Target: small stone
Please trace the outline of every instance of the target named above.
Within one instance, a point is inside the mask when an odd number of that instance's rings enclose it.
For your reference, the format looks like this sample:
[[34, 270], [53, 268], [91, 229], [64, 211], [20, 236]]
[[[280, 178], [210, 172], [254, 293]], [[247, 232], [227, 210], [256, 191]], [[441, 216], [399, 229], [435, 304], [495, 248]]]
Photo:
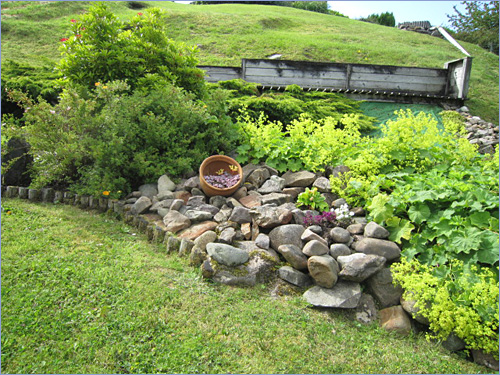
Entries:
[[333, 288], [329, 289], [318, 286], [313, 287], [304, 293], [303, 298], [309, 303], [315, 306], [334, 308], [357, 308], [361, 295], [361, 289], [360, 284], [346, 281], [339, 281]]
[[317, 188], [319, 192], [325, 193], [329, 193], [331, 192], [331, 188], [330, 181], [328, 178], [324, 177], [318, 177], [314, 182], [312, 186]]
[[231, 227], [227, 227], [229, 228], [225, 228], [220, 234], [219, 237], [219, 241], [223, 243], [230, 244], [232, 243], [235, 237], [236, 233], [235, 229]]
[[134, 203], [131, 209], [131, 213], [135, 215], [138, 215], [143, 213], [147, 211], [152, 205], [151, 199], [145, 196], [142, 196]]
[[249, 223], [242, 223], [241, 226], [241, 231], [243, 235], [246, 240], [250, 240], [252, 235], [251, 230], [251, 224]]
[[187, 218], [191, 220], [191, 222], [198, 222], [210, 220], [213, 218], [213, 215], [209, 212], [197, 210], [187, 210], [184, 214]]
[[281, 192], [284, 187], [285, 183], [285, 179], [281, 178], [277, 176], [271, 176], [261, 187], [257, 189], [258, 192], [262, 194], [276, 193]]
[[300, 287], [304, 287], [312, 284], [311, 278], [307, 275], [291, 267], [287, 266], [282, 266], [278, 271], [278, 276], [282, 279], [292, 284]]
[[338, 276], [342, 279], [361, 283], [362, 282], [383, 268], [386, 260], [384, 257], [373, 255], [368, 255], [360, 253], [356, 253], [348, 256], [340, 256], [336, 259], [341, 267], [341, 270]]
[[271, 174], [267, 168], [257, 168], [246, 178], [246, 182], [250, 183], [251, 184], [257, 188], [261, 187], [264, 182], [265, 181], [269, 178]]
[[144, 184], [139, 187], [139, 191], [141, 192], [141, 196], [145, 197], [143, 196], [150, 198], [148, 199], [153, 199], [154, 196], [158, 195], [157, 184]]
[[313, 172], [305, 171], [294, 172], [288, 171], [281, 177], [285, 179], [285, 187], [306, 187], [312, 185], [316, 178], [316, 176]]
[[260, 197], [260, 201], [262, 205], [275, 204], [279, 206], [285, 203], [293, 201], [292, 200], [292, 196], [287, 194], [277, 193], [271, 193], [269, 194], [263, 195]]
[[355, 251], [360, 252], [367, 254], [373, 254], [385, 257], [389, 261], [393, 261], [400, 258], [401, 252], [397, 244], [391, 241], [373, 238], [368, 238], [366, 237], [353, 243], [353, 247]]
[[239, 203], [245, 207], [248, 208], [253, 208], [259, 206], [261, 206], [261, 200], [260, 195], [256, 195], [252, 194], [253, 195], [248, 195], [243, 197], [239, 199]]
[[370, 294], [363, 293], [356, 308], [355, 315], [355, 319], [359, 322], [365, 324], [369, 324], [377, 320], [378, 316], [378, 311], [375, 302], [373, 298]]
[[276, 207], [269, 205], [254, 207], [251, 211], [250, 211], [254, 221], [259, 226], [263, 228], [272, 228], [290, 223], [293, 217], [291, 211], [280, 207]]
[[312, 240], [308, 242], [307, 242], [302, 249], [302, 251], [305, 255], [310, 257], [313, 256], [319, 256], [324, 255], [329, 253], [329, 249], [327, 245], [324, 241]]
[[268, 250], [270, 246], [270, 241], [269, 236], [263, 233], [259, 233], [255, 240], [256, 245], [260, 248], [266, 250]]
[[243, 186], [236, 190], [236, 192], [232, 195], [232, 199], [233, 198], [239, 201], [241, 199], [246, 196], [248, 191], [247, 187]]
[[182, 238], [186, 238], [192, 240], [194, 240], [207, 231], [209, 231], [213, 230], [217, 227], [217, 223], [212, 221], [205, 221], [188, 228], [183, 231], [179, 233], [179, 237]]
[[329, 253], [336, 261], [339, 256], [346, 256], [351, 255], [351, 251], [349, 247], [345, 244], [339, 243], [331, 244]]
[[187, 228], [191, 225], [191, 221], [186, 217], [177, 211], [170, 211], [163, 217], [163, 221], [166, 227], [166, 230], [171, 232], [176, 233], [181, 230]]
[[364, 236], [367, 237], [383, 239], [387, 239], [390, 235], [389, 231], [373, 221], [368, 223], [365, 227], [364, 232]]
[[308, 259], [308, 269], [311, 276], [313, 278], [317, 285], [326, 288], [331, 288], [337, 283], [338, 277], [338, 272], [339, 268], [337, 263], [334, 259], [330, 257], [317, 256], [313, 256]]
[[394, 331], [406, 336], [411, 332], [411, 322], [408, 316], [400, 305], [397, 305], [383, 309], [379, 311], [381, 327], [389, 331]]
[[274, 250], [278, 250], [279, 246], [286, 244], [292, 244], [300, 248], [302, 247], [302, 243], [301, 236], [305, 229], [302, 225], [294, 224], [286, 224], [272, 229], [269, 235], [271, 246]]
[[222, 196], [211, 196], [209, 200], [209, 204], [214, 206], [220, 209], [226, 204], [226, 198]]
[[307, 228], [303, 233], [301, 237], [302, 240], [305, 241], [317, 240], [318, 241], [325, 244], [325, 246], [329, 246], [328, 245], [327, 241], [316, 233], [311, 230], [309, 229], [311, 228]]
[[349, 225], [346, 229], [351, 235], [359, 234], [363, 234], [364, 232], [365, 224], [361, 224], [357, 223], [359, 224], [353, 224]]
[[238, 224], [249, 223], [252, 221], [252, 217], [248, 208], [242, 207], [234, 207], [234, 208], [229, 219], [231, 221], [238, 223]]
[[174, 182], [166, 175], [163, 175], [158, 179], [157, 184], [158, 194], [161, 194], [166, 192], [167, 191], [173, 192], [174, 191], [176, 186]]
[[294, 245], [290, 244], [286, 244], [279, 246], [278, 251], [292, 267], [298, 270], [308, 270], [308, 260], [306, 256], [302, 252], [300, 248]]
[[378, 301], [381, 307], [387, 307], [395, 305], [399, 305], [400, 299], [403, 293], [403, 289], [399, 286], [395, 286], [393, 283], [392, 273], [390, 268], [384, 268], [376, 273], [371, 277], [366, 280], [365, 283], [371, 292], [371, 293]]
[[169, 208], [171, 210], [178, 211], [184, 204], [184, 200], [180, 199], [173, 199], [171, 204]]
[[330, 230], [330, 235], [333, 242], [338, 243], [348, 243], [351, 241], [351, 237], [349, 232], [345, 229], [340, 227], [336, 227]]
[[347, 204], [346, 200], [343, 198], [339, 198], [332, 202], [332, 206], [335, 208], [339, 208], [344, 205]]

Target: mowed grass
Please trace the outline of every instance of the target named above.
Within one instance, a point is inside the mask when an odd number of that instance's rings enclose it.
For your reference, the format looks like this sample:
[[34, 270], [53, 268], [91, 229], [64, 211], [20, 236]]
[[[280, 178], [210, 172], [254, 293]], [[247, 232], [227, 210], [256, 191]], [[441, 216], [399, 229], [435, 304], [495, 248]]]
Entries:
[[442, 349], [439, 344], [427, 342], [420, 334], [403, 337], [385, 331], [376, 324], [365, 326], [354, 321], [349, 311], [328, 309], [320, 310], [306, 306], [300, 296], [273, 298], [269, 295], [273, 285], [261, 285], [254, 288], [239, 288], [213, 284], [203, 280], [198, 269], [189, 266], [186, 259], [163, 253], [163, 246], [150, 244], [144, 236], [128, 226], [105, 215], [61, 205], [34, 204], [27, 201], [4, 199], [1, 205], [12, 213], [2, 212], [2, 252], [1, 256], [2, 286], [1, 369], [3, 373], [468, 373], [487, 373], [488, 369]]
[[[199, 65], [240, 66], [242, 58], [266, 58], [273, 54], [280, 53], [283, 59], [293, 60], [394, 65], [419, 67], [442, 68], [445, 62], [465, 57], [459, 50], [443, 39], [345, 18], [280, 6], [236, 4], [204, 5], [186, 5], [166, 1], [140, 2], [107, 2], [115, 14], [125, 21], [141, 10], [137, 7], [158, 6], [167, 12], [167, 30], [172, 39], [199, 46]], [[70, 20], [85, 12], [91, 2], [8, 2], [2, 2], [2, 58], [41, 66], [57, 62], [60, 57], [58, 50], [59, 39], [69, 36]], [[468, 105], [472, 113], [498, 125], [499, 99], [499, 57], [465, 41], [463, 45], [473, 58]]]

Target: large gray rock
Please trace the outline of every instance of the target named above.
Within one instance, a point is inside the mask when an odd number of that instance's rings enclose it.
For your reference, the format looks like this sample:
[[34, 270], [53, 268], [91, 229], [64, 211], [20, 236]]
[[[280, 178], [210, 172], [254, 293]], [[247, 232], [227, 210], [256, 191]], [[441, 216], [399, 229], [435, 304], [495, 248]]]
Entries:
[[324, 242], [316, 240], [311, 240], [306, 243], [302, 249], [302, 251], [305, 255], [310, 257], [313, 256], [319, 256], [324, 255], [329, 253], [329, 249], [328, 247]]
[[389, 231], [375, 222], [372, 221], [367, 224], [364, 229], [364, 236], [367, 237], [382, 239], [387, 239], [390, 235]]
[[365, 237], [359, 241], [353, 243], [353, 247], [355, 251], [367, 254], [373, 254], [385, 257], [388, 261], [392, 261], [396, 260], [400, 258], [401, 251], [396, 243], [391, 241]]
[[313, 287], [304, 293], [303, 297], [306, 301], [314, 306], [334, 308], [357, 308], [361, 295], [361, 287], [359, 283], [344, 281], [339, 281], [333, 288], [329, 289], [318, 286]]
[[269, 205], [264, 205], [262, 206], [254, 207], [250, 212], [255, 222], [259, 227], [266, 228], [272, 228], [290, 223], [292, 217], [292, 213], [288, 210], [280, 207], [276, 207]]
[[310, 276], [301, 272], [296, 269], [289, 266], [282, 266], [278, 271], [278, 276], [282, 279], [296, 286], [303, 287], [311, 285], [312, 283]]
[[157, 185], [158, 193], [159, 195], [164, 194], [168, 191], [171, 192], [175, 191], [176, 186], [174, 182], [166, 175], [162, 175], [158, 180]]
[[187, 228], [191, 226], [191, 222], [188, 218], [177, 211], [170, 211], [163, 217], [163, 221], [166, 227], [166, 230], [171, 232], [176, 233], [181, 230]]
[[272, 229], [269, 235], [271, 246], [274, 250], [278, 250], [279, 246], [286, 244], [292, 244], [300, 248], [302, 247], [302, 243], [301, 236], [305, 229], [302, 225], [294, 224], [286, 224]]
[[265, 181], [261, 187], [257, 189], [258, 192], [262, 194], [276, 193], [281, 192], [284, 187], [285, 183], [284, 179], [277, 176], [272, 176], [266, 181]]
[[229, 219], [231, 221], [238, 223], [238, 224], [249, 223], [252, 221], [252, 216], [249, 209], [244, 207], [234, 207], [230, 216]]
[[288, 171], [281, 177], [285, 179], [285, 187], [306, 187], [312, 185], [316, 178], [316, 176], [313, 172], [305, 171], [294, 172]]
[[371, 292], [371, 293], [378, 301], [381, 307], [388, 307], [398, 305], [403, 292], [403, 289], [399, 286], [393, 285], [393, 281], [392, 274], [390, 268], [383, 268], [365, 281], [365, 283]]
[[308, 259], [308, 267], [309, 273], [316, 283], [318, 285], [325, 288], [331, 288], [337, 283], [338, 277], [339, 268], [337, 263], [332, 257], [328, 256], [313, 256]]
[[147, 211], [152, 205], [151, 199], [145, 196], [142, 196], [134, 203], [130, 211], [133, 215], [138, 215], [143, 213]]
[[340, 256], [336, 259], [341, 267], [339, 275], [342, 279], [361, 283], [362, 282], [383, 268], [386, 260], [384, 257], [373, 255], [369, 255], [361, 253], [358, 253], [347, 256]]
[[294, 268], [298, 270], [307, 270], [308, 268], [307, 263], [308, 259], [302, 252], [300, 248], [294, 245], [290, 244], [285, 244], [280, 246], [279, 246], [277, 251], [282, 254], [286, 261]]
[[217, 262], [230, 267], [238, 266], [247, 262], [249, 258], [249, 254], [245, 251], [232, 246], [226, 244], [216, 243], [209, 243], [206, 247], [207, 253]]

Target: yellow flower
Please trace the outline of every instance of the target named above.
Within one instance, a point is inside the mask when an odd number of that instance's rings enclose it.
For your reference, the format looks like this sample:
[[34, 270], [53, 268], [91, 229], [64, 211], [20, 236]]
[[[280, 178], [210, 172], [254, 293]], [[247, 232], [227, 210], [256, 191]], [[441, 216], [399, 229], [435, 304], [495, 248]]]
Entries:
[[7, 215], [11, 215], [12, 213], [12, 211], [8, 210], [6, 213]]
[[105, 196], [109, 196], [110, 192], [108, 191], [103, 191], [102, 195], [103, 194]]
[[103, 89], [107, 89], [108, 87], [107, 86], [103, 86]]
[[100, 82], [96, 82], [95, 85], [95, 86], [99, 86], [100, 84]]

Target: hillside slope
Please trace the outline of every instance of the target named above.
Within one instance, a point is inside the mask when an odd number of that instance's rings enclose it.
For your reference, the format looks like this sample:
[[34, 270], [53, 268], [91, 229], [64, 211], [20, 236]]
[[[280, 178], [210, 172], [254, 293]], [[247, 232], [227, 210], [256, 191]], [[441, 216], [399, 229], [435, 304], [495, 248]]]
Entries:
[[[281, 54], [283, 59], [313, 61], [379, 64], [441, 68], [445, 62], [464, 57], [462, 53], [445, 40], [429, 36], [344, 18], [285, 7], [238, 4], [200, 5], [187, 5], [168, 2], [109, 2], [110, 7], [121, 19], [127, 19], [145, 7], [156, 6], [163, 8], [168, 16], [166, 21], [172, 38], [190, 45], [198, 45], [200, 65], [239, 66], [242, 58], [265, 58], [276, 53]], [[61, 38], [68, 35], [71, 18], [76, 18], [88, 8], [89, 2], [17, 2], [2, 2], [2, 61], [9, 59], [34, 65], [51, 65], [59, 59], [58, 45]], [[461, 43], [474, 58], [468, 104], [472, 112], [490, 121], [498, 122], [499, 84], [499, 57], [469, 43]]]

